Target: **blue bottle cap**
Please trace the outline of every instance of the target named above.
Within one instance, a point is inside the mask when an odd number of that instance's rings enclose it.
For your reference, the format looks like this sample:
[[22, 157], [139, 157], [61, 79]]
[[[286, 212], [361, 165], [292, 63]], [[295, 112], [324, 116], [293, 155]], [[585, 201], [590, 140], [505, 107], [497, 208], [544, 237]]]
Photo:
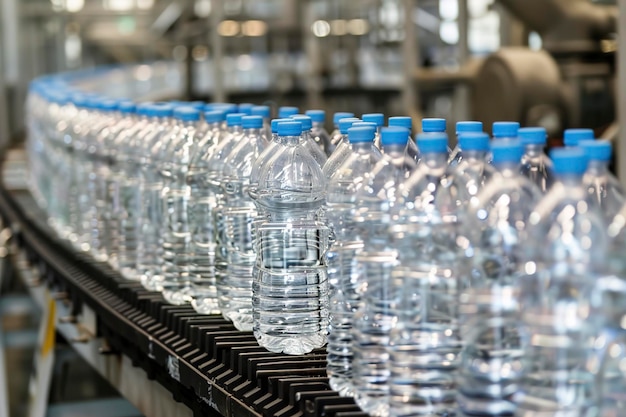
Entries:
[[238, 111], [239, 113], [243, 113], [247, 115], [252, 115], [252, 109], [254, 106], [254, 104], [250, 103], [242, 103], [238, 105]]
[[333, 122], [335, 126], [338, 126], [340, 120], [346, 118], [352, 118], [354, 117], [354, 113], [348, 112], [335, 112], [333, 118]]
[[353, 126], [348, 129], [348, 139], [350, 143], [354, 143], [373, 142], [375, 135], [376, 131], [376, 127], [372, 126], [368, 126], [356, 127]]
[[518, 131], [518, 136], [524, 145], [536, 144], [539, 145], [545, 145], [547, 141], [547, 132], [545, 128], [539, 127], [528, 127], [524, 128], [520, 128]]
[[584, 151], [589, 160], [598, 161], [610, 161], [612, 156], [612, 146], [610, 141], [604, 140], [581, 140], [578, 144]]
[[492, 126], [492, 133], [494, 138], [514, 138], [518, 136], [518, 131], [521, 125], [517, 122], [509, 122], [503, 121], [501, 122], [494, 122]]
[[381, 141], [383, 146], [392, 145], [401, 145], [405, 146], [410, 138], [410, 131], [405, 128], [397, 126], [390, 126], [381, 128]]
[[242, 124], [242, 117], [246, 115], [242, 113], [231, 113], [226, 115], [226, 118], [227, 126], [231, 127], [234, 126], [241, 126]]
[[148, 113], [148, 117], [158, 117], [160, 118], [171, 117], [173, 112], [173, 106], [167, 103], [156, 103], [149, 106]]
[[140, 103], [136, 105], [136, 113], [140, 116], [149, 116], [149, 110], [152, 103], [147, 103], [143, 102], [145, 103]]
[[306, 110], [305, 114], [310, 117], [313, 122], [320, 123], [324, 123], [326, 115], [324, 110]]
[[554, 149], [550, 152], [550, 156], [553, 162], [553, 169], [556, 174], [566, 174], [583, 175], [587, 168], [588, 160], [583, 149], [578, 147], [573, 147], [569, 148], [558, 148]]
[[312, 126], [312, 120], [309, 116], [298, 114], [290, 116], [291, 119], [299, 121], [302, 123], [302, 130], [305, 131], [311, 130]]
[[466, 132], [459, 134], [458, 140], [461, 150], [466, 151], [488, 151], [490, 147], [490, 138], [488, 134], [483, 132]]
[[256, 116], [260, 116], [266, 119], [270, 119], [270, 107], [265, 105], [262, 105], [258, 106], [253, 106], [251, 112], [251, 114]]
[[479, 133], [483, 132], [483, 123], [479, 121], [459, 121], [456, 125], [456, 134], [458, 135], [462, 133], [467, 133], [474, 132]]
[[174, 109], [173, 114], [174, 118], [183, 121], [196, 121], [200, 120], [200, 111], [194, 107], [188, 106], [179, 106]]
[[109, 99], [103, 99], [99, 101], [98, 106], [99, 110], [103, 111], [104, 112], [109, 112], [114, 111], [118, 109], [118, 102], [117, 100]]
[[375, 129], [378, 127], [376, 123], [372, 122], [361, 121], [357, 121], [352, 124], [352, 127], [365, 127], [363, 126], [374, 127]]
[[281, 118], [286, 118], [299, 113], [299, 111], [298, 107], [292, 106], [283, 106], [279, 108], [278, 113], [278, 117]]
[[361, 120], [353, 117], [350, 117], [346, 118], [340, 119], [338, 125], [340, 132], [342, 135], [346, 135], [348, 133], [348, 129], [351, 127], [354, 122], [357, 122]]
[[133, 101], [127, 100], [123, 100], [118, 103], [118, 109], [121, 113], [126, 114], [131, 114], [136, 112], [136, 105]]
[[375, 123], [377, 127], [382, 127], [384, 124], [384, 118], [385, 118], [383, 113], [370, 113], [366, 114], [363, 114], [361, 118], [364, 122], [371, 122]]
[[391, 126], [396, 126], [403, 127], [407, 129], [412, 130], [412, 121], [411, 117], [405, 116], [392, 116], [394, 117], [389, 117], [388, 121], [388, 125]]
[[493, 163], [495, 164], [509, 162], [519, 163], [524, 153], [524, 148], [520, 139], [504, 139], [502, 140], [494, 141], [491, 145], [491, 149], [493, 157]]
[[238, 107], [236, 104], [232, 103], [210, 103], [206, 105], [205, 106], [205, 110], [208, 111], [217, 110], [221, 110], [225, 112], [227, 114], [233, 113], [237, 113], [238, 111]]
[[189, 106], [201, 111], [204, 110], [205, 104], [205, 102], [197, 100], [196, 101], [192, 101], [184, 103], [183, 104], [187, 106]]
[[278, 133], [278, 127], [279, 123], [293, 121], [293, 119], [287, 118], [276, 118], [278, 119], [273, 119], [271, 122], [271, 132], [274, 134]]
[[422, 154], [431, 153], [447, 153], [448, 136], [444, 133], [440, 132], [434, 132], [432, 133], [420, 134], [416, 135], [416, 141], [419, 149]]
[[301, 122], [297, 121], [287, 121], [278, 123], [278, 136], [300, 136], [302, 132], [302, 126]]
[[446, 120], [442, 118], [423, 118], [422, 121], [422, 131], [425, 133], [437, 133], [446, 131]]
[[212, 110], [208, 111], [204, 112], [205, 121], [210, 124], [219, 123], [224, 121], [226, 117], [226, 113], [222, 110]]
[[244, 129], [258, 129], [262, 127], [263, 125], [263, 117], [261, 116], [256, 116], [252, 115], [254, 116], [246, 116], [242, 117], [242, 125]]
[[566, 129], [564, 133], [564, 144], [569, 147], [578, 145], [579, 141], [584, 140], [591, 140], [595, 139], [595, 132], [591, 129]]

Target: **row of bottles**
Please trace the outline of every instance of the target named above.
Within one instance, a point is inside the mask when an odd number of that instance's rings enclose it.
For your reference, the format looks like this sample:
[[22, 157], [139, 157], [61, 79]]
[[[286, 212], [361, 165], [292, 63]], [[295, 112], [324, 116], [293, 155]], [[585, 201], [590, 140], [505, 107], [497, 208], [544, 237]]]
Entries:
[[170, 304], [190, 303], [201, 314], [221, 314], [242, 331], [252, 331], [260, 344], [270, 351], [301, 355], [327, 344], [329, 384], [342, 395], [352, 396], [364, 411], [379, 416], [485, 416], [608, 415], [619, 407], [623, 376], [621, 317], [625, 311], [622, 297], [626, 215], [623, 190], [610, 173], [611, 145], [584, 129], [566, 130], [564, 148], [545, 155], [546, 133], [543, 128], [520, 128], [517, 122], [499, 122], [492, 125], [493, 138], [484, 133], [482, 122], [458, 122], [455, 148], [450, 150], [445, 119], [424, 119], [414, 142], [411, 117], [388, 117], [378, 114], [335, 113], [333, 133], [324, 131], [325, 112], [313, 109], [302, 115], [296, 107], [282, 107], [273, 121], [268, 107], [225, 103], [135, 103], [109, 99], [34, 83], [27, 104], [32, 191], [60, 236], [153, 291], [160, 291]]

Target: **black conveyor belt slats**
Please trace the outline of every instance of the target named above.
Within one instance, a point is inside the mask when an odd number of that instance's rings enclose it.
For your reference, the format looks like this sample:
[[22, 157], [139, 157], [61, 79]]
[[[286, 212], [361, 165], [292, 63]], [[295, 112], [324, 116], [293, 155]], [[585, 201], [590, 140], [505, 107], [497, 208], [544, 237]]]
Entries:
[[47, 224], [45, 215], [27, 192], [11, 192], [0, 186], [0, 215], [5, 224], [11, 227], [14, 237], [13, 243], [25, 253], [27, 261], [40, 272], [42, 284], [49, 286], [53, 294], [63, 295], [76, 315], [86, 306], [96, 314], [99, 336], [106, 338], [113, 351], [127, 355], [134, 365], [143, 368], [149, 377], [156, 380], [172, 393], [173, 397], [191, 408], [195, 416], [280, 417], [330, 416], [337, 417], [364, 417], [352, 400], [341, 397], [329, 387], [326, 375], [326, 351], [319, 349], [307, 355], [295, 356], [271, 353], [260, 347], [251, 332], [241, 332], [221, 316], [199, 315], [188, 305], [176, 306], [167, 304], [161, 294], [145, 290], [140, 282], [126, 280], [107, 264], [93, 260], [88, 254], [78, 252], [69, 243], [58, 238]]

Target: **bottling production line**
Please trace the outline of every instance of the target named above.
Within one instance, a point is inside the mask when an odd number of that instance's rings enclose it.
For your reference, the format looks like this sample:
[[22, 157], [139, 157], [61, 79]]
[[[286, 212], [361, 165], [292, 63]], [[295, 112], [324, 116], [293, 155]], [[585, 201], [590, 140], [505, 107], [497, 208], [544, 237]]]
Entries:
[[[504, 15], [502, 24], [512, 26], [507, 36], [528, 38], [530, 32], [543, 40], [539, 51], [524, 45], [498, 48], [478, 56], [471, 54], [467, 39], [468, 1], [458, 0], [458, 36], [453, 65], [414, 65], [428, 60], [428, 17], [434, 2], [401, 0], [392, 3], [418, 11], [396, 22], [407, 34], [403, 41], [387, 39], [380, 43], [395, 49], [390, 61], [403, 56], [404, 62], [393, 67], [386, 85], [374, 72], [385, 73], [385, 62], [370, 73], [354, 73], [355, 59], [343, 56], [342, 78], [323, 65], [314, 64], [286, 77], [287, 67], [322, 59], [326, 26], [315, 15], [320, 2], [306, 1], [296, 7], [307, 28], [301, 36], [304, 53], [294, 57], [285, 52], [279, 74], [259, 69], [258, 78], [250, 79], [255, 66], [263, 67], [270, 58], [247, 54], [246, 71], [233, 71], [233, 59], [220, 66], [226, 52], [236, 56], [238, 46], [224, 44], [237, 37], [213, 29], [200, 35], [211, 52], [209, 59], [194, 59], [190, 52], [181, 60], [163, 59], [137, 64], [102, 65], [92, 69], [63, 68], [58, 78], [77, 89], [143, 101], [179, 98], [238, 102], [251, 101], [273, 105], [299, 103], [304, 108], [326, 107], [338, 111], [355, 104], [362, 112], [383, 109], [411, 115], [415, 120], [428, 112], [449, 115], [449, 122], [472, 118], [484, 121], [486, 127], [499, 120], [518, 120], [524, 125], [545, 126], [552, 142], [557, 143], [566, 127], [593, 127], [600, 136], [613, 141], [616, 151], [614, 166], [622, 182], [626, 179], [626, 130], [618, 128], [626, 116], [626, 14], [626, 2], [592, 2], [584, 0], [499, 0], [493, 6]], [[13, 415], [14, 409], [29, 416], [55, 415], [47, 412], [49, 392], [57, 384], [73, 384], [55, 379], [55, 334], [129, 402], [105, 399], [88, 415], [153, 416], [231, 416], [358, 417], [367, 416], [351, 398], [338, 395], [328, 384], [325, 348], [296, 356], [272, 353], [259, 346], [251, 332], [241, 332], [219, 315], [198, 315], [190, 305], [177, 306], [166, 303], [160, 293], [145, 290], [140, 282], [128, 280], [104, 262], [99, 262], [58, 237], [28, 189], [28, 165], [23, 151], [6, 138], [21, 135], [22, 126], [9, 118], [20, 118], [27, 89], [24, 82], [10, 85], [0, 77], [0, 87], [6, 87], [5, 99], [0, 101], [0, 133], [5, 151], [0, 188], [0, 289], [19, 287], [34, 301], [40, 313], [28, 403], [20, 408], [8, 402], [12, 373], [6, 369], [4, 351], [0, 346], [0, 417]], [[183, 2], [168, 2], [158, 17], [163, 36], [178, 36], [172, 28], [187, 17]], [[208, 1], [212, 12], [176, 30], [193, 32], [206, 21], [215, 28], [229, 16], [220, 1]], [[23, 9], [34, 15], [41, 13], [35, 1]], [[179, 43], [191, 51], [192, 35]], [[294, 28], [279, 30], [279, 38], [293, 33]], [[3, 19], [11, 8], [4, 4]], [[12, 41], [4, 35], [1, 46]], [[0, 57], [6, 60], [13, 47]], [[341, 84], [351, 77], [359, 81]], [[66, 20], [71, 12], [59, 13]], [[0, 345], [4, 339], [0, 324]]]

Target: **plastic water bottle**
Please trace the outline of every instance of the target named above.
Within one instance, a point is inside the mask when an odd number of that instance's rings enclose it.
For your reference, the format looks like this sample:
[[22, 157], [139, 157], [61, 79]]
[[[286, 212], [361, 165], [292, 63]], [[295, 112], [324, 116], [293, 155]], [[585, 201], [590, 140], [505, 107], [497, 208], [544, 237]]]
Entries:
[[460, 134], [469, 133], [483, 133], [483, 123], [478, 121], [461, 121], [456, 124], [457, 145], [454, 148], [450, 153], [449, 161], [449, 165], [453, 166], [459, 164], [463, 157], [462, 148], [460, 147], [458, 139]]
[[354, 222], [357, 192], [382, 156], [374, 144], [376, 129], [374, 125], [348, 128], [348, 138], [351, 144], [352, 153], [331, 177], [327, 187], [327, 209], [326, 216], [333, 233], [333, 242], [327, 254], [327, 269], [330, 286], [330, 323], [328, 339], [328, 360], [327, 371], [331, 388], [343, 396], [352, 396], [352, 331], [353, 315], [357, 308], [359, 300], [356, 290], [358, 272], [356, 266], [356, 257], [363, 247], [363, 243], [355, 228]]
[[353, 346], [352, 377], [355, 400], [360, 407], [369, 413], [377, 415], [386, 415], [388, 408], [388, 357], [389, 332], [395, 320], [395, 313], [392, 308], [396, 299], [392, 279], [392, 271], [397, 261], [397, 250], [390, 242], [387, 230], [391, 220], [390, 213], [396, 201], [397, 189], [416, 167], [416, 162], [405, 154], [406, 145], [409, 138], [408, 130], [401, 127], [386, 127], [381, 130], [381, 140], [384, 152], [383, 157], [374, 167], [371, 172], [365, 179], [364, 185], [357, 190], [354, 219], [354, 225], [363, 242], [363, 247], [356, 259], [358, 272], [356, 290], [361, 299], [353, 318], [352, 341]]
[[299, 114], [299, 108], [294, 106], [283, 106], [278, 109], [278, 118], [288, 118], [294, 115]]
[[336, 147], [334, 151], [324, 165], [322, 170], [325, 177], [329, 179], [337, 170], [351, 153], [351, 147], [347, 136], [348, 130], [352, 125], [353, 123], [361, 121], [359, 119], [353, 117], [341, 119], [338, 123], [339, 123], [340, 132], [342, 132], [343, 138], [335, 143]]
[[566, 129], [564, 132], [564, 143], [565, 147], [573, 147], [578, 146], [578, 143], [582, 140], [595, 140], [595, 134], [592, 129], [578, 128], [573, 128], [571, 129]]
[[592, 364], [593, 346], [597, 328], [590, 313], [593, 290], [605, 262], [608, 243], [607, 233], [598, 204], [590, 198], [582, 181], [588, 160], [581, 148], [556, 149], [551, 152], [556, 180], [546, 196], [541, 200], [530, 217], [524, 267], [527, 275], [518, 280], [521, 289], [520, 306], [524, 347], [524, 372], [518, 396], [516, 416], [530, 417], [551, 415], [576, 416], [594, 415], [597, 394], [593, 375], [588, 367]]
[[304, 113], [311, 118], [312, 124], [311, 135], [315, 141], [325, 154], [325, 155], [330, 156], [328, 151], [330, 144], [330, 137], [324, 126], [326, 115], [324, 110], [308, 110]]
[[380, 149], [382, 149], [382, 145], [380, 135], [380, 131], [383, 126], [385, 121], [385, 117], [383, 113], [368, 113], [362, 115], [361, 120], [365, 122], [375, 123], [377, 128], [376, 131], [376, 136], [374, 142], [376, 146]]
[[522, 155], [524, 150], [520, 140], [502, 140], [492, 143], [493, 164], [497, 172], [490, 181], [470, 204], [467, 218], [463, 227], [467, 245], [465, 251], [467, 263], [462, 276], [461, 292], [459, 301], [460, 309], [461, 334], [465, 345], [461, 355], [461, 363], [457, 380], [459, 416], [513, 416], [515, 409], [513, 399], [522, 370], [522, 347], [518, 323], [519, 304], [516, 291], [518, 282], [525, 274], [525, 263], [520, 255], [526, 251], [527, 240], [527, 227], [531, 213], [542, 195], [538, 187], [520, 173]]
[[164, 215], [161, 195], [169, 161], [164, 151], [169, 141], [177, 129], [171, 120], [173, 106], [164, 103], [154, 105], [150, 107], [151, 116], [155, 119], [151, 127], [146, 127], [147, 133], [137, 135], [136, 151], [140, 153], [138, 157], [141, 165], [140, 192], [139, 238], [137, 244], [137, 269], [141, 277], [142, 285], [149, 290], [162, 290], [161, 284], [163, 280], [162, 269], [162, 242], [161, 229]]
[[300, 115], [298, 114], [290, 116], [291, 119], [301, 122], [303, 130], [303, 135], [305, 140], [304, 144], [306, 148], [311, 154], [319, 165], [323, 167], [327, 160], [326, 154], [324, 152], [320, 147], [316, 141], [312, 133], [312, 121], [311, 117], [304, 115]]
[[518, 132], [521, 125], [517, 122], [502, 121], [498, 122], [494, 122], [492, 126], [492, 135], [494, 139], [513, 139], [518, 137]]
[[236, 328], [243, 331], [251, 331], [253, 322], [252, 311], [252, 285], [253, 269], [256, 259], [256, 254], [254, 250], [254, 221], [257, 215], [256, 207], [248, 193], [249, 189], [252, 166], [268, 143], [266, 138], [263, 134], [263, 119], [259, 116], [248, 116], [242, 118], [243, 136], [225, 160], [222, 181], [224, 201], [223, 219], [225, 232], [225, 242], [227, 257], [227, 264], [226, 273], [218, 284], [219, 305], [224, 317], [232, 321]]
[[170, 162], [168, 168], [170, 174], [163, 177], [163, 187], [161, 193], [164, 214], [161, 229], [162, 259], [163, 264], [161, 271], [163, 279], [160, 285], [165, 300], [171, 304], [180, 305], [190, 302], [192, 298], [191, 275], [190, 271], [192, 251], [192, 236], [193, 226], [189, 208], [192, 196], [188, 178], [190, 164], [205, 133], [200, 119], [201, 111], [192, 107], [182, 106], [174, 109], [173, 116], [180, 127], [175, 137], [170, 139], [167, 152]]
[[350, 118], [354, 118], [354, 113], [348, 112], [336, 112], [333, 116], [333, 130], [330, 134], [330, 145], [327, 151], [327, 155], [332, 155], [336, 149], [343, 140], [345, 134], [341, 132], [340, 128], [339, 123], [341, 119]]
[[189, 271], [191, 284], [191, 303], [195, 311], [202, 314], [219, 314], [215, 266], [216, 239], [215, 228], [215, 218], [217, 203], [217, 197], [208, 180], [212, 167], [209, 162], [209, 157], [227, 137], [227, 132], [223, 125], [226, 119], [226, 113], [223, 108], [219, 110], [204, 111], [204, 118], [208, 126], [207, 130], [191, 159], [186, 181], [190, 188], [189, 215], [192, 227]]
[[257, 207], [267, 215], [266, 220], [259, 226], [256, 246], [258, 275], [254, 277], [253, 290], [253, 302], [254, 334], [260, 345], [273, 352], [283, 352], [287, 354], [303, 354], [325, 345], [328, 325], [328, 284], [325, 254], [329, 244], [329, 228], [320, 220], [325, 201], [326, 181], [319, 166], [304, 147], [301, 122], [281, 122], [278, 127], [281, 144], [274, 157], [267, 161], [260, 174], [258, 187], [254, 196]]
[[[242, 117], [245, 115], [241, 113], [231, 113], [226, 116], [226, 120], [228, 127], [227, 134], [221, 142], [206, 155], [209, 171], [207, 174], [207, 178], [212, 196], [216, 200], [216, 205], [214, 213], [214, 223], [216, 243], [215, 256], [215, 267], [217, 287], [218, 289], [227, 272], [227, 242], [226, 231], [224, 221], [224, 212], [225, 208], [222, 181], [224, 173], [226, 159], [239, 143], [243, 136]], [[221, 303], [218, 290], [218, 304]]]
[[415, 142], [411, 137], [412, 127], [412, 121], [411, 117], [405, 116], [394, 116], [389, 118], [388, 123], [390, 127], [396, 126], [406, 128], [409, 132], [409, 139], [407, 142], [406, 152], [408, 156], [412, 158], [418, 163], [420, 157], [418, 148]]
[[488, 134], [482, 133], [462, 133], [459, 137], [459, 142], [464, 156], [458, 164], [449, 166], [449, 180], [453, 181], [465, 187], [465, 192], [469, 202], [473, 200], [484, 186], [494, 176], [495, 172], [494, 168], [489, 164], [490, 152], [490, 143]]
[[392, 243], [398, 250], [399, 264], [394, 271], [394, 287], [401, 296], [396, 306], [397, 322], [390, 335], [390, 415], [395, 416], [412, 416], [453, 415], [456, 409], [456, 392], [455, 381], [462, 345], [459, 330], [458, 304], [460, 276], [460, 259], [463, 240], [458, 238], [463, 216], [463, 206], [467, 200], [465, 185], [448, 178], [448, 164], [447, 135], [442, 133], [419, 134], [417, 140], [422, 158], [417, 168], [402, 186], [400, 192], [401, 203], [397, 203], [390, 229]]
[[263, 105], [255, 106], [252, 108], [251, 115], [257, 116], [261, 116], [263, 119], [263, 134], [267, 139], [271, 138], [271, 110], [269, 106]]
[[626, 251], [626, 206], [624, 206], [611, 221], [607, 229], [610, 240], [610, 245], [606, 262], [606, 271], [595, 285], [594, 308], [591, 313], [601, 320], [600, 326], [602, 327], [600, 334], [596, 336], [594, 343], [598, 358], [598, 369], [591, 369], [597, 372], [596, 382], [599, 401], [599, 417], [620, 416], [626, 405], [623, 393], [626, 392], [626, 381], [623, 368], [626, 356], [626, 334], [623, 328], [626, 312], [626, 263], [623, 258]]
[[522, 162], [521, 173], [535, 183], [544, 194], [550, 188], [554, 179], [552, 171], [552, 162], [544, 152], [544, 148], [546, 145], [547, 133], [544, 128], [537, 127], [519, 128], [518, 135], [525, 148], [524, 156], [522, 158]]
[[583, 182], [589, 193], [599, 204], [603, 212], [605, 220], [609, 224], [620, 210], [626, 201], [626, 196], [623, 188], [616, 177], [610, 172], [609, 167], [612, 155], [612, 147], [610, 141], [600, 140], [581, 140], [578, 145], [585, 151], [588, 158], [588, 168], [583, 178]]

